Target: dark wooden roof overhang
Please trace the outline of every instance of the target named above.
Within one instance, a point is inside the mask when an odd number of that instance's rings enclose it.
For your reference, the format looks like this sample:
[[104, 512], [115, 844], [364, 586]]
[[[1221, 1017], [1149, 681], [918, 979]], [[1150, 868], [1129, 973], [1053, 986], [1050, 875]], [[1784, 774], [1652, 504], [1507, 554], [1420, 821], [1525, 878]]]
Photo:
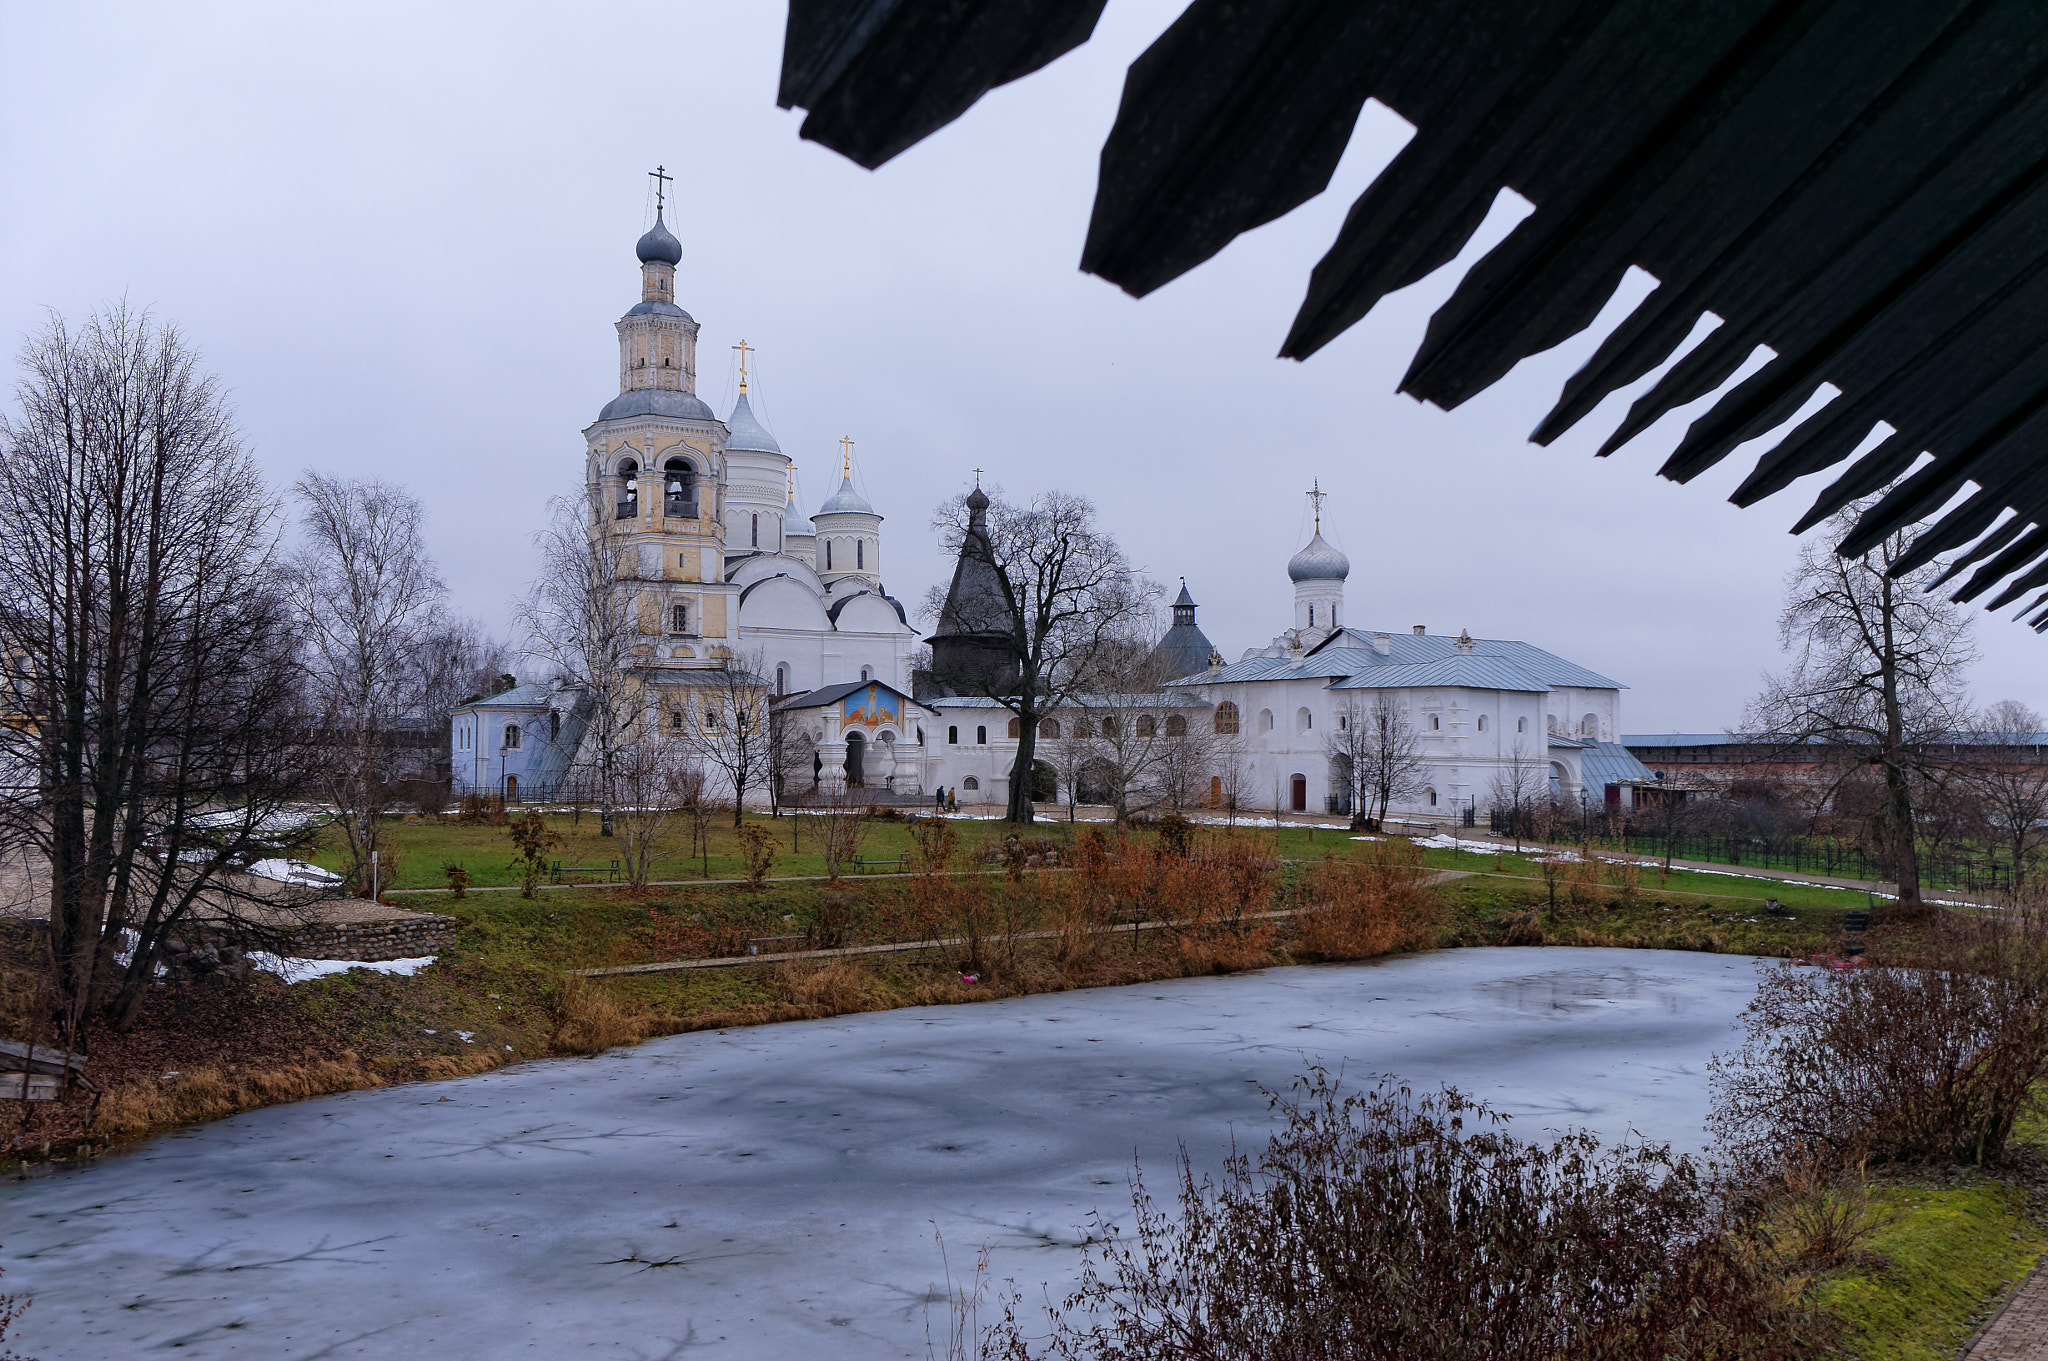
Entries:
[[[2048, 4], [2021, 0], [1197, 0], [1132, 66], [1107, 144], [1081, 266], [1141, 297], [1323, 190], [1369, 97], [1416, 124], [1416, 134], [1359, 198], [1318, 266], [1280, 354], [1306, 359], [1391, 293], [1456, 257], [1505, 185], [1536, 208], [1472, 268], [1433, 319], [1399, 388], [1448, 409], [1588, 326], [1634, 264], [1659, 284], [1570, 380], [1531, 438], [1547, 445], [1611, 394], [1668, 361], [1708, 312], [1722, 321], [1639, 398], [1599, 452], [1608, 454], [1665, 414], [1719, 389], [1761, 344], [1776, 354], [1696, 418], [1661, 472], [1684, 482], [1785, 423], [1828, 383], [1840, 391], [1761, 456], [1732, 499], [1747, 506], [1811, 472], [1840, 468], [1798, 528], [1889, 486], [1842, 547], [1853, 554], [1976, 489], [1920, 535], [1900, 572], [1960, 548], [1958, 596], [1999, 608], [2039, 591], [2020, 614], [2048, 629], [2048, 140]], [[956, 117], [989, 89], [1044, 66], [1092, 33], [1102, 0], [791, 0], [780, 102], [810, 109], [802, 132], [872, 168]]]

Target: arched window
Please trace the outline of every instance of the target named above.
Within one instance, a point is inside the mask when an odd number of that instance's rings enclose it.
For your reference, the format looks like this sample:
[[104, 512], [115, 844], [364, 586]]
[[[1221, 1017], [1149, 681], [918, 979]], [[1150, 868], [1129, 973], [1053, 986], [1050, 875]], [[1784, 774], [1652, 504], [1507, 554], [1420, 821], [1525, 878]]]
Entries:
[[1435, 731], [1440, 730], [1441, 726], [1440, 715], [1432, 713], [1428, 717], [1430, 730]]
[[948, 736], [947, 740], [949, 745], [958, 745], [959, 740], [958, 731], [958, 727], [956, 725], [947, 727]]
[[1308, 604], [1308, 626], [1312, 628], [1315, 626], [1315, 608], [1313, 603]]
[[1599, 731], [1599, 720], [1596, 714], [1589, 712], [1583, 715], [1579, 726], [1581, 738], [1597, 739]]
[[787, 665], [778, 665], [776, 672], [776, 694], [787, 694]]
[[871, 668], [863, 666], [861, 670], [860, 678], [862, 682], [868, 682], [871, 678]]
[[1114, 740], [1118, 735], [1118, 725], [1116, 719], [1112, 716], [1104, 716], [1100, 722], [1100, 731], [1103, 738]]
[[723, 722], [721, 707], [717, 701], [708, 699], [704, 703], [702, 721], [704, 727], [708, 729], [717, 729], [721, 727]]
[[968, 776], [963, 779], [961, 783], [961, 787], [966, 790], [974, 791], [980, 788], [978, 778], [973, 776]]
[[1155, 719], [1151, 714], [1140, 715], [1137, 721], [1137, 736], [1142, 737], [1154, 737], [1157, 731]]
[[1275, 727], [1275, 719], [1271, 709], [1263, 709], [1259, 716], [1259, 731], [1264, 732], [1272, 732]]
[[1166, 725], [1166, 734], [1170, 737], [1184, 737], [1187, 732], [1187, 722], [1184, 715], [1175, 714], [1167, 716]]
[[518, 749], [521, 744], [521, 735], [519, 726], [515, 724], [507, 724], [504, 730], [504, 749]]
[[1476, 730], [1484, 733], [1487, 729], [1487, 719], [1485, 715], [1478, 715], [1476, 722]]
[[680, 457], [672, 457], [664, 462], [664, 515], [687, 518], [696, 514], [696, 473], [688, 461]]
[[680, 733], [684, 730], [685, 722], [685, 716], [683, 711], [679, 709], [671, 712], [669, 719], [669, 731]]
[[1020, 718], [1013, 717], [1008, 720], [1006, 735], [1009, 739], [1019, 739], [1021, 735], [1021, 729]]
[[1073, 736], [1078, 739], [1092, 738], [1094, 734], [1090, 722], [1084, 717], [1077, 717], [1073, 722]]
[[827, 570], [831, 570], [833, 566], [833, 540], [827, 539], [825, 545], [825, 566]]
[[1338, 727], [1340, 731], [1348, 731], [1348, 719], [1349, 715], [1341, 712], [1338, 716]]
[[559, 738], [561, 719], [559, 712], [550, 711], [549, 718], [549, 741], [553, 742]]
[[758, 548], [760, 544], [759, 530], [760, 526], [760, 515], [756, 513], [750, 516], [751, 523], [750, 532], [750, 546]]
[[1313, 715], [1306, 707], [1302, 707], [1297, 710], [1296, 721], [1297, 732], [1307, 732], [1312, 730], [1313, 724]]
[[1427, 805], [1431, 807], [1438, 807], [1438, 794], [1433, 787], [1425, 788], [1425, 793]]
[[638, 513], [638, 476], [639, 466], [636, 459], [628, 458], [622, 460], [618, 466], [618, 474], [624, 480], [620, 495], [615, 507], [615, 518], [634, 518]]
[[1555, 714], [1545, 714], [1546, 729], [1546, 733], [1555, 735], [1558, 729], [1557, 718]]
[[1058, 720], [1054, 718], [1046, 718], [1040, 725], [1039, 734], [1041, 738], [1058, 740], [1062, 735], [1061, 726]]
[[688, 630], [688, 605], [683, 603], [672, 604], [671, 631], [678, 634], [686, 634]]
[[1219, 703], [1216, 708], [1213, 721], [1213, 730], [1218, 735], [1233, 735], [1238, 733], [1240, 721], [1238, 708], [1233, 702], [1225, 700]]
[[986, 745], [987, 741], [986, 732], [986, 727], [982, 725], [977, 725], [976, 732], [976, 745]]
[[1517, 717], [1516, 731], [1524, 734], [1527, 730], [1527, 722], [1526, 717]]
[[864, 570], [864, 540], [856, 540], [857, 570]]

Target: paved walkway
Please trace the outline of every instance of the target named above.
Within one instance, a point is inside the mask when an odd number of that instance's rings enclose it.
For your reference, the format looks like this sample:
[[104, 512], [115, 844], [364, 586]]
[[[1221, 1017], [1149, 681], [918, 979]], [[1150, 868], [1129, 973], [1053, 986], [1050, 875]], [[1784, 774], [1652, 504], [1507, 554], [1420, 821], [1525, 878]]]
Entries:
[[2048, 1274], [2038, 1267], [2022, 1283], [1965, 1355], [1965, 1361], [2048, 1361]]

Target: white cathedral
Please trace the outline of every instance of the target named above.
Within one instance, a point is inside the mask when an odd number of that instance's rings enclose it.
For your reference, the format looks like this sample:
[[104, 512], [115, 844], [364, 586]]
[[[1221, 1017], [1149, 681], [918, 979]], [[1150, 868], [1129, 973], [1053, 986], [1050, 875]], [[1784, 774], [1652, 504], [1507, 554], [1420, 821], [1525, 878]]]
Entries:
[[[691, 708], [686, 692], [722, 683], [726, 663], [755, 668], [774, 696], [819, 691], [836, 682], [878, 682], [903, 689], [918, 634], [882, 583], [882, 517], [855, 487], [849, 455], [843, 455], [839, 489], [807, 518], [796, 505], [793, 461], [751, 411], [743, 362], [739, 396], [724, 421], [696, 393], [698, 323], [673, 297], [682, 248], [657, 207], [656, 222], [636, 243], [643, 297], [617, 321], [619, 390], [584, 431], [586, 488], [600, 521], [593, 529], [623, 562], [621, 589], [631, 593], [639, 634], [629, 660], [653, 722], [681, 722]], [[586, 699], [574, 687], [527, 685], [458, 707], [451, 732], [457, 791], [551, 796], [567, 778], [586, 728]]]
[[[882, 517], [855, 487], [847, 455], [838, 489], [808, 518], [797, 507], [792, 461], [751, 410], [742, 341], [739, 397], [723, 421], [696, 393], [697, 321], [673, 300], [682, 248], [657, 206], [655, 223], [636, 243], [643, 297], [618, 320], [619, 390], [582, 434], [593, 538], [614, 556], [636, 631], [627, 664], [645, 730], [711, 722], [730, 667], [747, 671], [816, 750], [811, 787], [829, 793], [853, 785], [902, 799], [945, 788], [963, 804], [1004, 804], [1018, 751], [1017, 721], [995, 700], [909, 684], [919, 635], [882, 583]], [[1557, 797], [1626, 806], [1650, 774], [1618, 744], [1620, 684], [1528, 643], [1353, 628], [1344, 596], [1350, 561], [1321, 535], [1319, 490], [1315, 534], [1286, 564], [1293, 591], [1293, 626], [1227, 665], [1195, 623], [1195, 603], [1184, 585], [1160, 649], [1173, 679], [1150, 714], [1117, 704], [1142, 731], [1213, 736], [1203, 759], [1228, 764], [1197, 781], [1212, 801], [1298, 813], [1349, 811], [1351, 784], [1330, 732], [1356, 720], [1373, 693], [1392, 694], [1419, 738], [1430, 769], [1395, 812], [1440, 820], [1485, 809], [1500, 770], [1533, 762]], [[450, 737], [456, 790], [552, 798], [565, 787], [587, 729], [590, 699], [576, 686], [539, 683], [458, 706]], [[988, 626], [989, 569], [964, 549], [931, 645], [940, 673], [1011, 665], [1006, 630]], [[1084, 701], [1040, 728], [1041, 752], [1100, 726]], [[1056, 798], [1089, 801], [1087, 775], [1059, 775], [1047, 762], [1033, 783], [1057, 776]], [[978, 490], [968, 500], [975, 534], [988, 503]]]

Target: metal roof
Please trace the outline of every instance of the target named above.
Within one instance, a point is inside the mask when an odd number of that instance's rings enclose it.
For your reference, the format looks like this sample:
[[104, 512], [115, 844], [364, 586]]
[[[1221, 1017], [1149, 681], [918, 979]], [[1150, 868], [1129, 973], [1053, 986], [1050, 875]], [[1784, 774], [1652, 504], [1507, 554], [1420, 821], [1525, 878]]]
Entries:
[[1621, 739], [1622, 744], [1629, 747], [1682, 747], [1724, 745], [1742, 743], [1748, 740], [1725, 733], [1667, 733], [1663, 734], [1622, 734]]
[[1318, 529], [1308, 544], [1291, 557], [1287, 565], [1287, 570], [1290, 580], [1297, 582], [1308, 580], [1345, 580], [1348, 576], [1350, 564], [1347, 556], [1325, 540]]
[[917, 704], [907, 693], [886, 682], [872, 680], [838, 683], [812, 691], [783, 702], [779, 707], [790, 709], [798, 709], [822, 707], [835, 703], [854, 693], [873, 687], [885, 690], [910, 703]]
[[[1311, 679], [1359, 679], [1351, 688], [1380, 688], [1392, 685], [1459, 685], [1467, 682], [1441, 679], [1365, 681], [1368, 673], [1396, 670], [1422, 675], [1416, 668], [1465, 663], [1464, 669], [1440, 673], [1473, 677], [1470, 688], [1536, 690], [1560, 687], [1621, 690], [1621, 684], [1530, 644], [1511, 640], [1471, 640], [1471, 653], [1460, 653], [1458, 637], [1404, 633], [1386, 635], [1387, 654], [1378, 652], [1373, 633], [1347, 628], [1333, 635], [1304, 658], [1251, 658], [1172, 683], [1189, 684]], [[1508, 684], [1479, 684], [1479, 678], [1500, 679]]]
[[597, 419], [601, 421], [648, 415], [711, 422], [717, 420], [710, 407], [694, 395], [675, 390], [652, 388], [644, 388], [623, 392], [606, 404]]
[[661, 261], [673, 266], [679, 264], [683, 251], [681, 243], [666, 226], [659, 208], [656, 223], [636, 242], [636, 256], [643, 264]]
[[454, 712], [488, 708], [517, 708], [522, 709], [547, 708], [556, 689], [553, 684], [540, 683], [519, 686], [492, 696], [487, 696], [456, 706]]
[[729, 434], [725, 446], [728, 451], [754, 451], [782, 454], [779, 444], [759, 421], [752, 412], [747, 393], [742, 390], [726, 423]]
[[[1923, 518], [1939, 516], [1897, 570], [1976, 541], [2009, 506], [2017, 517], [1972, 550], [1978, 569], [1958, 593], [2001, 608], [2048, 585], [2048, 281], [2040, 243], [2048, 229], [2048, 6], [2026, 0], [1727, 0], [1712, 4], [1543, 0], [1376, 0], [1307, 4], [1195, 0], [1129, 68], [1116, 119], [1101, 153], [1082, 267], [1142, 297], [1326, 189], [1368, 98], [1391, 108], [1417, 130], [1352, 206], [1312, 279], [1281, 354], [1302, 359], [1463, 250], [1505, 186], [1536, 207], [1470, 268], [1432, 319], [1400, 389], [1448, 410], [1590, 325], [1633, 265], [1658, 282], [1574, 376], [1532, 437], [1545, 444], [1671, 358], [1709, 312], [1722, 322], [1637, 400], [1602, 452], [1723, 385], [1761, 344], [1772, 357], [1695, 419], [1661, 472], [1685, 482], [1787, 421], [1828, 383], [1840, 392], [1766, 451], [1732, 499], [1745, 506], [1815, 471], [1846, 468], [1804, 517], [1808, 524], [1905, 476], [1843, 545], [1852, 554]], [[999, 7], [939, 0], [791, 4], [778, 102], [810, 109], [800, 133], [873, 168], [960, 115], [987, 90], [1036, 70], [1091, 36], [1102, 0], [1013, 0]], [[2023, 607], [2036, 630], [2048, 630], [2047, 593]]]
[[874, 514], [873, 506], [855, 489], [848, 474], [843, 476], [841, 487], [820, 507], [819, 515], [843, 513]]
[[1335, 690], [1394, 688], [1451, 687], [1498, 691], [1547, 693], [1550, 688], [1513, 662], [1500, 657], [1462, 654], [1432, 662], [1404, 665], [1375, 665], [1347, 678], [1333, 681], [1328, 688]]
[[1598, 789], [1610, 784], [1654, 782], [1656, 776], [1620, 743], [1596, 741], [1588, 744], [1580, 759], [1581, 783], [1590, 789]]

